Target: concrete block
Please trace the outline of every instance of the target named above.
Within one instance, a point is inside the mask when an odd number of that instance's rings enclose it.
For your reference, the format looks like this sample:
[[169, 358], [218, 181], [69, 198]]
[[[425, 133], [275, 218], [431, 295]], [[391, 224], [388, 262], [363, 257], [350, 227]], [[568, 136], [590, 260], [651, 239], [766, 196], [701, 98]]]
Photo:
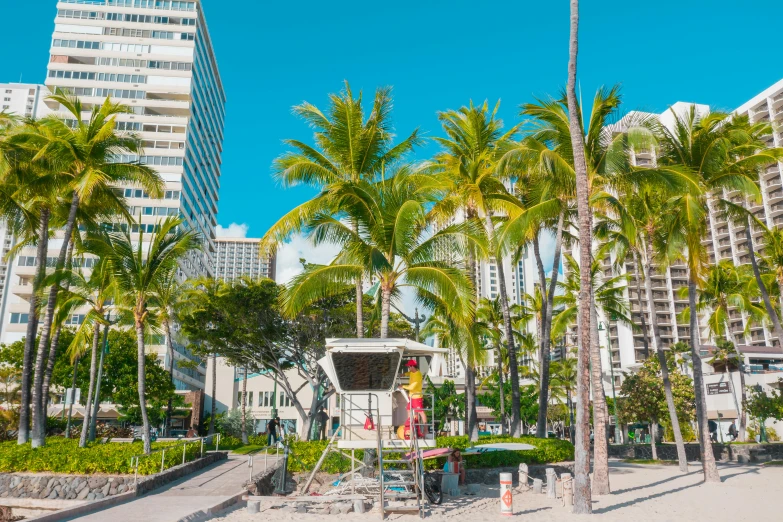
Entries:
[[251, 501], [248, 501], [247, 506], [247, 513], [250, 514], [255, 514], [259, 513], [260, 507], [260, 502], [256, 501], [255, 502]]

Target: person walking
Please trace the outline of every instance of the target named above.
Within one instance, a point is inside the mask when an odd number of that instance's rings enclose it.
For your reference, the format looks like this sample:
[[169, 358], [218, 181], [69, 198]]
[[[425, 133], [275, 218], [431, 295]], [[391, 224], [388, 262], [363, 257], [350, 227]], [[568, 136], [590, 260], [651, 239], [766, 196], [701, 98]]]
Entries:
[[738, 431], [734, 420], [732, 422], [728, 430], [728, 433], [731, 438], [732, 442], [736, 440], [738, 437]]
[[318, 420], [320, 424], [320, 440], [326, 440], [327, 436], [327, 430], [329, 418], [328, 414], [323, 406], [318, 414]]
[[272, 446], [273, 444], [277, 444], [279, 439], [278, 434], [278, 429], [280, 425], [280, 421], [279, 417], [276, 417], [270, 421], [267, 426], [268, 438], [268, 446]]

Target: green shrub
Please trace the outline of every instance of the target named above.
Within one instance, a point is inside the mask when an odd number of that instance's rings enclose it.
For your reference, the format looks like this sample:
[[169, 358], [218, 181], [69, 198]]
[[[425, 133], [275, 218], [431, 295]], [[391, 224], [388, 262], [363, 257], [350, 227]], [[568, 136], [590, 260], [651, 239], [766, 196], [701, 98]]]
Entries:
[[[574, 460], [574, 447], [570, 442], [557, 439], [538, 439], [532, 436], [516, 438], [497, 436], [481, 437], [480, 443], [485, 444], [502, 442], [525, 443], [533, 445], [537, 449], [523, 452], [510, 451], [494, 452], [465, 457], [468, 468], [490, 468], [508, 466], [516, 466], [520, 463], [543, 464]], [[293, 441], [291, 445], [291, 454], [289, 458], [289, 470], [293, 472], [308, 472], [313, 470], [327, 445], [327, 441]], [[343, 473], [351, 471], [351, 459], [333, 451], [322, 464], [321, 471], [332, 474]], [[466, 449], [472, 446], [467, 436], [461, 437], [439, 437], [436, 442], [438, 447]], [[428, 469], [442, 468], [446, 458], [427, 460], [426, 465]], [[356, 450], [355, 458], [361, 462], [365, 453], [361, 450]], [[386, 459], [395, 459], [400, 456], [386, 455]], [[346, 455], [350, 455], [350, 450], [345, 450]]]
[[[144, 454], [143, 445], [140, 441], [132, 444], [120, 443], [93, 443], [84, 448], [78, 448], [78, 440], [61, 438], [49, 438], [45, 447], [34, 449], [28, 444], [19, 446], [14, 442], [0, 442], [0, 472], [48, 472], [70, 474], [133, 474], [134, 470], [131, 464], [131, 457]], [[153, 449], [172, 447], [172, 451], [166, 451], [164, 465], [165, 469], [182, 463], [182, 447], [173, 442], [153, 443]], [[157, 453], [141, 457], [139, 463], [139, 475], [149, 475], [159, 472], [161, 465], [161, 453]], [[193, 443], [186, 447], [186, 461], [196, 460], [200, 453], [200, 444]]]
[[[750, 442], [755, 442], [755, 438], [759, 431], [759, 424], [755, 421], [751, 421], [747, 428], [747, 440]], [[776, 442], [780, 441], [780, 437], [777, 433], [775, 429], [770, 427], [765, 426], [766, 435], [769, 442]]]

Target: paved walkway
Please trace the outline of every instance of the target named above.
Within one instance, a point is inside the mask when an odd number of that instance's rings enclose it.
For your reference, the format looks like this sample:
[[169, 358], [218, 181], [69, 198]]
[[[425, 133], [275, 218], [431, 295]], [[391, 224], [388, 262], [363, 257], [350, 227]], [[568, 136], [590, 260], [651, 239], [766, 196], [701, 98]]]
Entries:
[[[248, 456], [230, 455], [227, 461], [220, 461], [190, 475], [136, 499], [86, 515], [67, 519], [82, 522], [119, 522], [132, 521], [155, 522], [174, 522], [193, 513], [207, 509], [229, 499], [242, 491], [242, 486], [249, 479]], [[258, 458], [254, 466], [254, 473], [260, 473], [264, 467], [263, 458]]]

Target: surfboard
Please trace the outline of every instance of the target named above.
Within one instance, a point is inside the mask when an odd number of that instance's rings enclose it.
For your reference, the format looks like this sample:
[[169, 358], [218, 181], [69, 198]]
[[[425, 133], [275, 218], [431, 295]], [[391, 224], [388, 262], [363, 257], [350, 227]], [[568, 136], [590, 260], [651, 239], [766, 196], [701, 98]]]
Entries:
[[469, 448], [462, 452], [465, 455], [473, 455], [499, 451], [528, 451], [536, 449], [535, 446], [523, 443], [495, 443], [493, 444], [488, 444], [478, 445], [472, 448]]

